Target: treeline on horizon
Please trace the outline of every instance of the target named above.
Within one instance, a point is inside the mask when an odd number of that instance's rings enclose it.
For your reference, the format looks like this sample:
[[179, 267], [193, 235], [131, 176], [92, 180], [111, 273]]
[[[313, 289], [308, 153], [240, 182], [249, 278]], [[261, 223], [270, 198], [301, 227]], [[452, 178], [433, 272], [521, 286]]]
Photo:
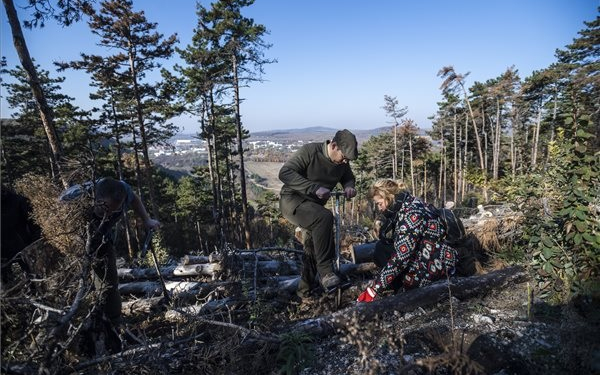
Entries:
[[[198, 21], [191, 44], [179, 47], [176, 35], [164, 36], [132, 1], [78, 2], [74, 8], [46, 0], [33, 0], [34, 6], [25, 9], [20, 20], [12, 0], [6, 0], [6, 10], [21, 65], [9, 66], [2, 57], [2, 83], [8, 104], [14, 111], [13, 121], [2, 121], [2, 187], [17, 189], [31, 175], [46, 177], [48, 183], [64, 187], [105, 175], [124, 179], [136, 188], [154, 216], [164, 223], [158, 246], [165, 258], [196, 250], [206, 253], [216, 250], [290, 244], [294, 229], [279, 214], [277, 195], [246, 183], [243, 141], [249, 136], [241, 120], [244, 109], [238, 88], [261, 82], [266, 64], [277, 62], [264, 56], [271, 46], [262, 40], [268, 29], [243, 15], [243, 10], [254, 3], [250, 0], [219, 0], [207, 7], [197, 4]], [[378, 178], [402, 179], [415, 194], [438, 206], [452, 200], [459, 208], [466, 202], [507, 204], [524, 215], [523, 237], [507, 251], [507, 259], [528, 263], [549, 295], [563, 299], [579, 293], [599, 293], [600, 207], [599, 159], [600, 131], [599, 53], [600, 17], [587, 23], [569, 45], [555, 51], [556, 63], [522, 78], [515, 66], [484, 82], [467, 83], [468, 73], [456, 72], [452, 66], [441, 67], [438, 74], [443, 98], [432, 117], [431, 142], [419, 135], [418, 124], [404, 117], [407, 110], [394, 96], [384, 95], [384, 110], [394, 123], [388, 131], [372, 137], [362, 144], [359, 158], [352, 163], [360, 193], [355, 201], [356, 219], [362, 226], [371, 224], [372, 212], [364, 196], [370, 184]], [[61, 91], [65, 79], [36, 64], [29, 52], [21, 27], [40, 27], [46, 22], [58, 22], [66, 26], [80, 20], [87, 22], [99, 45], [106, 47], [103, 56], [82, 52], [79, 60], [55, 62], [59, 72], [73, 68], [89, 74], [95, 90], [90, 96], [98, 104], [93, 110], [76, 107], [74, 98]], [[208, 164], [194, 168], [190, 176], [175, 180], [151, 163], [147, 149], [164, 143], [177, 132], [170, 120], [184, 112], [198, 118], [198, 136], [208, 141]], [[128, 220], [135, 233], [119, 249], [128, 260], [136, 257], [141, 234], [134, 217]], [[182, 61], [170, 70], [161, 68], [161, 63], [178, 55]], [[160, 79], [150, 80], [151, 72], [160, 72]]]

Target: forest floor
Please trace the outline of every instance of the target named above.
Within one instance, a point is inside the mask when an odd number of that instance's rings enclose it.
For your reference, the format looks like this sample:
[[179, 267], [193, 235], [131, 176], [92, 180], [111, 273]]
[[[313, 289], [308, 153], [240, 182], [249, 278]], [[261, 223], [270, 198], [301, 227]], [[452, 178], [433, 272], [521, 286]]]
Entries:
[[[600, 374], [600, 306], [597, 301], [579, 300], [564, 306], [551, 306], [531, 296], [528, 281], [496, 288], [484, 295], [462, 300], [453, 297], [435, 305], [423, 305], [405, 313], [386, 308], [373, 320], [361, 321], [353, 312], [355, 299], [364, 285], [362, 278], [354, 280], [354, 285], [344, 291], [341, 307], [336, 307], [334, 295], [323, 294], [302, 300], [281, 292], [269, 297], [264, 297], [251, 307], [217, 314], [228, 322], [216, 323], [214, 317], [197, 317], [175, 325], [157, 314], [137, 326], [137, 333], [142, 328], [149, 339], [165, 341], [170, 332], [180, 331], [180, 337], [201, 331], [202, 339], [195, 340], [196, 345], [177, 346], [175, 339], [171, 339], [169, 354], [164, 350], [155, 352], [156, 357], [146, 355], [130, 362], [128, 373], [211, 374], [300, 374], [304, 375], [361, 374], [574, 374]], [[339, 311], [348, 312], [344, 326], [333, 334], [311, 337], [295, 331], [299, 322], [309, 322]], [[125, 373], [122, 366], [110, 367], [110, 373]]]
[[[257, 300], [249, 299], [251, 287], [248, 282], [232, 282], [236, 287], [230, 290], [216, 290], [206, 297], [195, 296], [197, 310], [186, 310], [183, 300], [125, 318], [126, 331], [122, 351], [115, 354], [87, 355], [77, 349], [76, 340], [69, 344], [61, 363], [47, 373], [76, 374], [291, 374], [313, 375], [348, 374], [600, 374], [600, 305], [597, 300], [577, 299], [566, 305], [550, 305], [536, 298], [527, 281], [491, 286], [491, 291], [461, 300], [455, 297], [440, 299], [440, 303], [412, 303], [410, 308], [392, 306], [392, 301], [401, 295], [380, 297], [381, 302], [388, 300], [391, 304], [380, 304], [381, 312], [367, 320], [358, 317], [355, 300], [373, 274], [351, 276], [352, 286], [343, 292], [341, 306], [337, 307], [334, 294], [324, 294], [301, 300], [291, 293], [280, 290], [259, 294]], [[309, 335], [297, 329], [300, 323], [319, 321], [336, 314], [345, 322], [334, 330], [325, 330], [326, 334]], [[212, 302], [231, 301], [218, 310], [205, 310]], [[15, 361], [15, 357], [3, 352], [3, 361]], [[12, 373], [36, 373], [24, 371]]]
[[[526, 374], [600, 374], [600, 305], [595, 301], [580, 301], [564, 306], [551, 306], [539, 300], [528, 303], [528, 282], [523, 282], [476, 298], [460, 301], [454, 298], [448, 302], [402, 314], [386, 311], [377, 319], [320, 341], [316, 343], [313, 361], [300, 374]], [[316, 310], [310, 302], [297, 308], [308, 317]], [[358, 290], [348, 290], [352, 297], [358, 295]]]

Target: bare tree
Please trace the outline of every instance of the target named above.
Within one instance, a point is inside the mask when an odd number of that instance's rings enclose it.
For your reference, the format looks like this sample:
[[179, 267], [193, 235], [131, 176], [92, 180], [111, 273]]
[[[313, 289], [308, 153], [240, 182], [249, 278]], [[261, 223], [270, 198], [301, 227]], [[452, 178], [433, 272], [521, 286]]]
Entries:
[[400, 124], [400, 119], [408, 113], [407, 107], [399, 108], [397, 98], [386, 95], [384, 95], [384, 104], [383, 108], [388, 116], [392, 117], [393, 121], [393, 133], [394, 151], [392, 163], [392, 178], [396, 181], [398, 160], [397, 155], [398, 151], [397, 142], [397, 128]]
[[485, 168], [485, 164], [480, 137], [472, 107], [468, 98], [468, 94], [464, 84], [464, 80], [469, 73], [464, 75], [456, 73], [452, 66], [445, 66], [438, 73], [438, 75], [445, 79], [440, 88], [444, 91], [452, 91], [458, 84], [464, 96], [464, 100], [467, 105], [472, 123], [479, 156], [480, 168], [483, 175], [484, 183], [483, 191], [485, 200], [487, 201], [487, 172]]

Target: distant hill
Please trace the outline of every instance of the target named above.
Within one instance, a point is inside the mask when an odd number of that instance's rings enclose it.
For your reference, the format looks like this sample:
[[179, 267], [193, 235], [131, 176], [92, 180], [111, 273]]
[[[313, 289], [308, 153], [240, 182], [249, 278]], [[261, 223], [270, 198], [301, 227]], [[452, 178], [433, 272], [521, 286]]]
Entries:
[[[301, 140], [305, 142], [318, 141], [323, 141], [328, 139], [332, 139], [335, 134], [339, 129], [326, 127], [317, 126], [317, 127], [298, 128], [290, 129], [279, 129], [264, 131], [250, 133], [250, 140], [292, 141], [296, 141]], [[364, 142], [372, 136], [377, 135], [390, 130], [390, 127], [379, 127], [381, 128], [369, 129], [348, 129], [357, 136], [357, 141], [360, 143]]]
[[[304, 142], [318, 142], [333, 138], [334, 134], [340, 129], [320, 126], [313, 127], [286, 129], [278, 129], [255, 132], [250, 133], [249, 141], [253, 141], [266, 140], [275, 142], [286, 143], [295, 142], [301, 140]], [[372, 136], [378, 135], [382, 133], [391, 131], [391, 126], [368, 129], [349, 129], [357, 138], [358, 143], [360, 144], [367, 140]], [[171, 139], [189, 139], [197, 136], [190, 134], [179, 134]], [[421, 134], [426, 134], [422, 129]]]

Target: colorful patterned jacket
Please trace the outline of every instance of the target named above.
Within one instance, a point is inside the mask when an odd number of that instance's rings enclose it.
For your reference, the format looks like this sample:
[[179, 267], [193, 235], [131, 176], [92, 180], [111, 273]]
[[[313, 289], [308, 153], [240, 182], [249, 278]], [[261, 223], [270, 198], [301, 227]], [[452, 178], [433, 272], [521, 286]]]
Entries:
[[[386, 218], [380, 231], [380, 238], [392, 240], [394, 252], [375, 280], [372, 286], [376, 293], [380, 293], [388, 289], [392, 289], [392, 284], [396, 278], [401, 277], [401, 284], [406, 290], [427, 285], [446, 276], [453, 273], [457, 258], [456, 250], [449, 246], [444, 240], [446, 234], [445, 229], [440, 220], [436, 208], [405, 192], [397, 194], [394, 201], [383, 214]], [[400, 285], [397, 280], [394, 285]]]

